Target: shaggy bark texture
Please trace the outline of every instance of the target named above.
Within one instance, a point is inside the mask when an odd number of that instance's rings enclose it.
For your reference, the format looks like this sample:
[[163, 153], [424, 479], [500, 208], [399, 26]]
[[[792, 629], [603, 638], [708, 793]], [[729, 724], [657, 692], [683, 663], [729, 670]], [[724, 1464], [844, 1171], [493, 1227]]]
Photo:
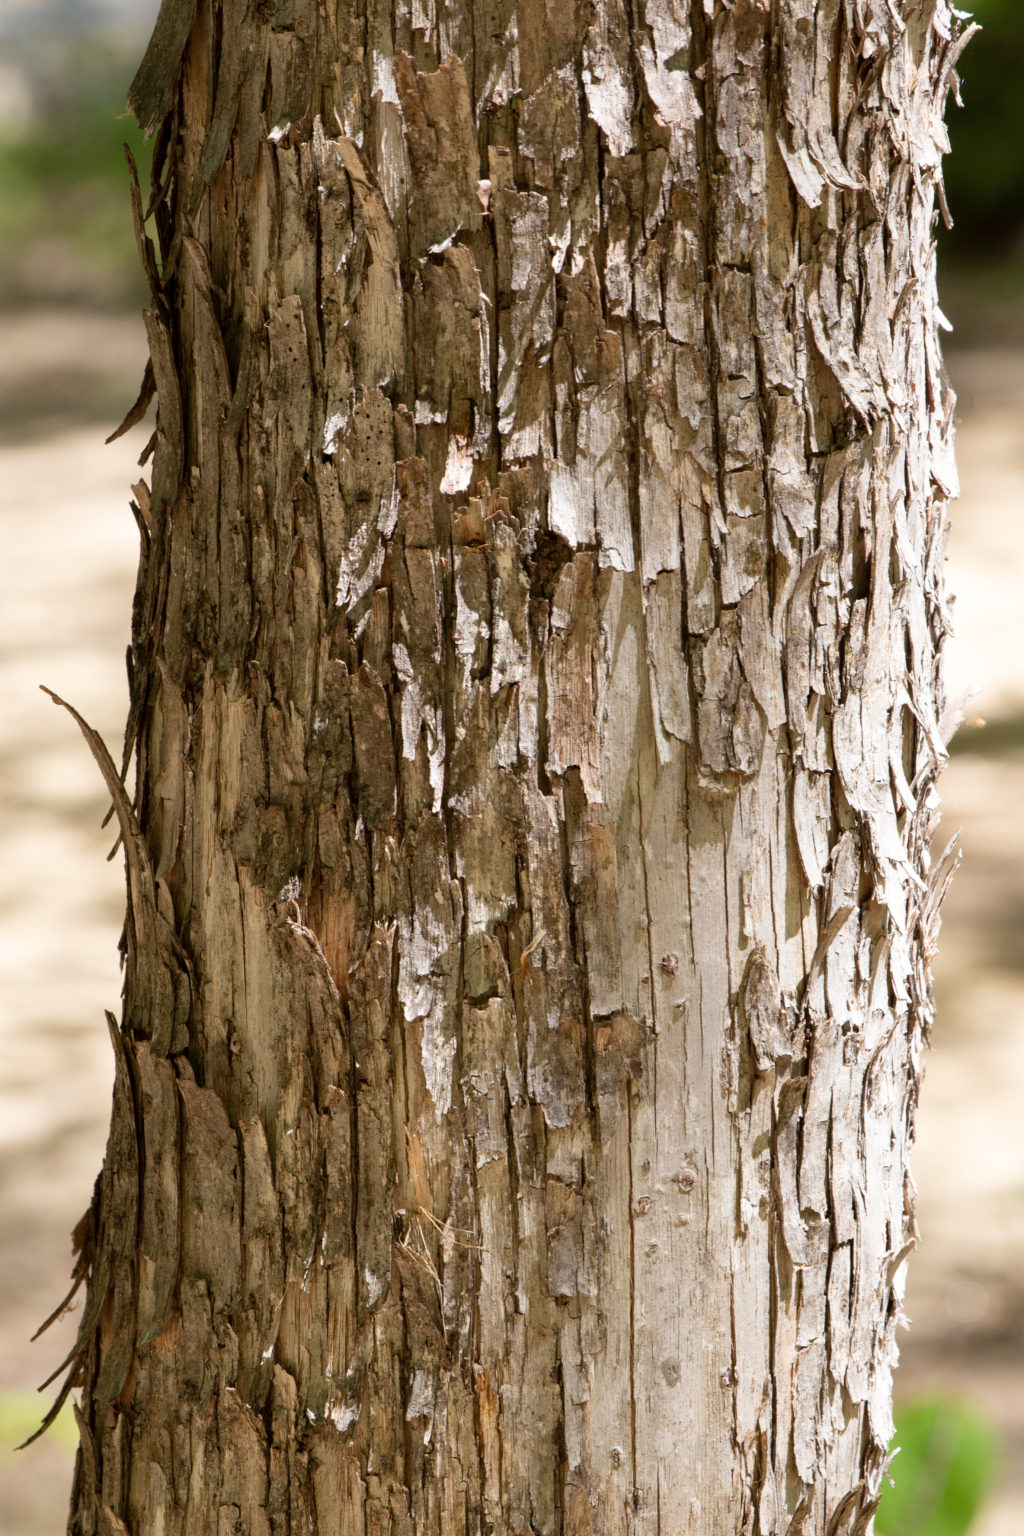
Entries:
[[262, 0], [166, 0], [131, 103], [158, 140], [149, 213], [135, 197], [158, 414], [149, 484], [135, 487], [142, 548], [131, 661], [134, 806], [97, 741], [124, 833], [130, 879], [125, 998], [109, 1154], [78, 1243], [88, 1298], [68, 1381], [82, 1386], [82, 1440], [70, 1527], [75, 1536], [450, 1536], [454, 1532], [783, 1536], [865, 1532], [885, 1467], [901, 1277], [915, 1231], [907, 1158], [931, 1009], [927, 965], [949, 861], [930, 869], [936, 777], [952, 722], [939, 679], [952, 400], [938, 356], [933, 231], [946, 99], [960, 45], [948, 0]]

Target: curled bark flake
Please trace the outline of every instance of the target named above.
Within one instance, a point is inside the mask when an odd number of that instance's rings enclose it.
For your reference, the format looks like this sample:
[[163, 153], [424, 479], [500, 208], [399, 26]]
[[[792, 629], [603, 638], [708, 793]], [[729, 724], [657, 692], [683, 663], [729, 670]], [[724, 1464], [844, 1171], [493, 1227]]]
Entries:
[[759, 1073], [767, 1073], [778, 1065], [780, 1058], [789, 1058], [792, 1053], [792, 1027], [784, 1007], [779, 979], [769, 962], [762, 946], [756, 946], [749, 958], [739, 992], [739, 1001]]
[[147, 360], [143, 377], [137, 398], [119, 425], [105, 440], [105, 444], [110, 444], [126, 433], [143, 420], [156, 393], [155, 377], [151, 358]]
[[320, 150], [321, 177], [332, 153], [336, 155], [351, 182], [365, 234], [369, 257], [357, 275], [358, 285], [354, 294], [349, 297], [361, 322], [359, 328], [360, 345], [357, 355], [357, 382], [367, 389], [383, 389], [392, 385], [404, 367], [401, 275], [395, 231], [383, 195], [372, 183], [355, 144], [344, 138], [324, 141]]
[[128, 90], [128, 104], [147, 139], [169, 108], [176, 83], [183, 53], [197, 11], [197, 0], [162, 0], [150, 43]]
[[213, 1312], [229, 1314], [237, 1301], [241, 1271], [241, 1207], [239, 1183], [237, 1139], [218, 1094], [184, 1080], [177, 1084], [184, 1108], [183, 1131], [182, 1198], [190, 1217], [183, 1233], [182, 1272], [190, 1281], [200, 1280], [206, 1283]]
[[478, 230], [482, 219], [478, 195], [479, 165], [476, 134], [465, 69], [460, 58], [448, 56], [434, 73], [418, 73], [410, 56], [399, 50], [395, 56], [395, 80], [403, 112], [414, 182], [411, 210], [415, 253], [421, 257], [443, 250], [461, 230]]

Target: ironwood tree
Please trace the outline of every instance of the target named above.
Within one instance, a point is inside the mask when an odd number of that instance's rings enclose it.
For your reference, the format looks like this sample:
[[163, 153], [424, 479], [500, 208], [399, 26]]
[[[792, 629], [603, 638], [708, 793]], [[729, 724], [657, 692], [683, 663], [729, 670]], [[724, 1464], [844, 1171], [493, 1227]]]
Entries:
[[151, 191], [134, 193], [152, 362], [134, 420], [156, 389], [156, 429], [135, 504], [141, 539], [124, 770], [91, 734], [121, 821], [130, 881], [111, 1140], [76, 1262], [87, 1296], [64, 1390], [79, 1388], [81, 1439], [69, 1529], [76, 1536], [450, 1536], [453, 1532], [562, 1536], [848, 1536], [867, 1531], [886, 1463], [902, 1277], [916, 1231], [908, 1157], [931, 1007], [928, 965], [950, 859], [930, 866], [938, 773], [954, 717], [942, 690], [944, 503], [956, 489], [934, 272], [945, 102], [964, 37], [947, 0], [165, 0], [129, 102], [155, 144]]

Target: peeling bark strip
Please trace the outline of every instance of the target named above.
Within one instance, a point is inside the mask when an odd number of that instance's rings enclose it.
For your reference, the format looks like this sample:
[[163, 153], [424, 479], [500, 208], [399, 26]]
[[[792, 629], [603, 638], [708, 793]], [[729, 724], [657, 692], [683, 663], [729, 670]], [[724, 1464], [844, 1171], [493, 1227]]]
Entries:
[[866, 1531], [885, 1465], [903, 1266], [915, 1229], [907, 1156], [931, 1011], [927, 966], [945, 872], [928, 873], [937, 775], [952, 722], [937, 663], [949, 627], [941, 589], [952, 401], [939, 358], [932, 230], [946, 97], [961, 44], [948, 0], [641, 0], [583, 3], [167, 0], [132, 100], [158, 131], [152, 202], [159, 248], [147, 321], [159, 408], [150, 488], [136, 487], [143, 544], [131, 656], [136, 807], [118, 793], [131, 870], [125, 1009], [108, 1161], [80, 1241], [90, 1289], [69, 1382], [81, 1385], [83, 1432], [70, 1528], [77, 1536], [505, 1532], [852, 1536]]

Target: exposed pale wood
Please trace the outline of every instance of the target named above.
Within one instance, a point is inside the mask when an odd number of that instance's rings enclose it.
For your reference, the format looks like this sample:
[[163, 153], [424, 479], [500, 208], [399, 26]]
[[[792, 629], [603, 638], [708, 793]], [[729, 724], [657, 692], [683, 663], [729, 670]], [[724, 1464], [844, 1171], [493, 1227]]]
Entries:
[[91, 1278], [72, 1379], [83, 1387], [82, 1442], [70, 1530], [172, 1536], [506, 1533], [849, 1536], [866, 1531], [884, 1473], [904, 1261], [915, 1232], [908, 1154], [931, 1007], [927, 965], [940, 891], [928, 868], [941, 742], [944, 500], [955, 492], [949, 392], [938, 355], [932, 224], [946, 97], [961, 41], [947, 0], [619, 1], [293, 1], [168, 0], [135, 98], [147, 126], [160, 116], [153, 199], [161, 262], [147, 319], [159, 409], [150, 491], [137, 491], [143, 542], [132, 657], [136, 807], [114, 786], [130, 862], [126, 992], [110, 1148], [85, 1241]]

